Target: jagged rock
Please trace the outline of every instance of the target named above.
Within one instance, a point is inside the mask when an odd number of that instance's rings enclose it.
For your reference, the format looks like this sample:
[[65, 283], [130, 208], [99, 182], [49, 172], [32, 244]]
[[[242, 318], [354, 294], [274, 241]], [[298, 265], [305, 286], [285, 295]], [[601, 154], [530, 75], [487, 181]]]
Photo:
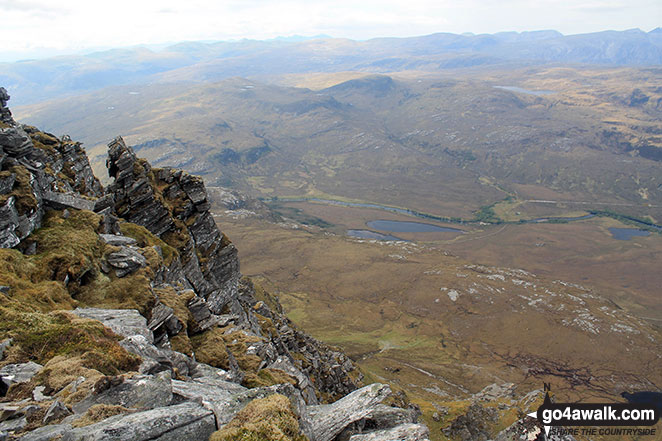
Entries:
[[94, 211], [95, 201], [83, 198], [74, 193], [62, 193], [50, 191], [44, 191], [42, 194], [42, 199], [46, 205], [54, 209], [61, 210], [69, 208], [92, 211]]
[[20, 243], [19, 230], [18, 232], [19, 224], [19, 218], [18, 213], [15, 207], [15, 198], [11, 195], [0, 208], [0, 248], [11, 248]]
[[[229, 301], [236, 297], [240, 274], [236, 248], [219, 231], [210, 213], [205, 208], [206, 192], [200, 179], [179, 171], [168, 169], [152, 169], [146, 161], [139, 160], [131, 148], [119, 137], [109, 144], [109, 155], [107, 163], [109, 174], [115, 180], [108, 190], [114, 195], [116, 212], [129, 221], [143, 226], [157, 236], [174, 230], [182, 239], [189, 238], [178, 249], [185, 278], [192, 285], [199, 296], [207, 300], [212, 313], [220, 315]], [[168, 198], [169, 205], [164, 204], [161, 197]], [[176, 225], [175, 219], [185, 222]], [[201, 262], [199, 255], [205, 258]]]
[[106, 209], [114, 207], [114, 196], [111, 194], [106, 194], [96, 200], [94, 205], [93, 212], [100, 213]]
[[137, 241], [135, 239], [125, 236], [121, 235], [107, 234], [99, 234], [100, 237], [106, 244], [114, 246], [120, 246], [135, 245]]
[[[149, 170], [139, 163], [133, 151], [127, 147], [122, 138], [118, 137], [110, 143], [107, 163], [109, 174], [116, 181], [108, 188], [114, 196], [116, 209], [119, 215], [123, 217], [128, 221], [142, 225], [156, 235], [160, 235], [174, 228], [174, 222], [167, 208], [156, 198], [155, 193], [146, 175]], [[143, 170], [136, 173], [136, 169]]]
[[2, 195], [7, 194], [12, 191], [14, 184], [16, 176], [14, 173], [10, 173], [10, 174], [4, 177], [0, 177], [0, 194]]
[[372, 431], [389, 429], [404, 424], [417, 423], [420, 411], [412, 409], [405, 409], [378, 404], [365, 417], [357, 421], [349, 426], [338, 436], [338, 440], [348, 440], [353, 434], [368, 432]]
[[[314, 388], [309, 378], [293, 365], [289, 359], [283, 356], [279, 357], [272, 363], [267, 366], [268, 368], [280, 370], [296, 378], [298, 383], [297, 386], [307, 404], [312, 405], [319, 403], [316, 396]], [[267, 357], [260, 357], [264, 359]]]
[[125, 415], [118, 415], [89, 426], [73, 429], [63, 434], [62, 441], [145, 441], [152, 440], [157, 441], [206, 440], [216, 429], [213, 413], [196, 403], [189, 402], [177, 405], [158, 408], [142, 412]]
[[147, 326], [153, 331], [155, 335], [164, 334], [170, 336], [177, 335], [184, 327], [181, 321], [174, 314], [173, 309], [159, 302], [151, 311], [151, 318]]
[[72, 312], [81, 317], [97, 320], [117, 334], [124, 337], [130, 337], [136, 335], [140, 335], [144, 337], [148, 343], [152, 343], [154, 340], [152, 332], [147, 327], [146, 319], [135, 310], [104, 309], [98, 308], [78, 308]]
[[27, 133], [23, 129], [16, 127], [11, 127], [9, 128], [0, 129], [0, 147], [11, 157], [18, 159], [25, 157], [34, 147], [33, 143]]
[[170, 371], [166, 371], [155, 375], [136, 375], [127, 379], [120, 377], [118, 378], [124, 381], [112, 386], [112, 381], [110, 387], [104, 390], [98, 390], [95, 386], [95, 391], [89, 396], [81, 401], [73, 405], [74, 412], [78, 414], [83, 413], [92, 406], [98, 404], [119, 405], [128, 408], [137, 408], [141, 410], [146, 410], [169, 405], [172, 402], [173, 390]]
[[376, 406], [391, 394], [390, 386], [376, 383], [357, 390], [335, 402], [327, 405], [307, 406], [304, 418], [309, 421], [311, 432], [308, 436], [313, 441], [331, 441], [349, 425], [364, 418], [374, 410]]
[[393, 428], [362, 434], [356, 434], [351, 437], [349, 441], [428, 441], [429, 433], [428, 429], [425, 425], [408, 423], [409, 424], [403, 424]]
[[53, 404], [49, 408], [46, 413], [43, 419], [43, 424], [49, 424], [52, 422], [60, 420], [72, 414], [72, 412], [63, 404], [59, 400], [55, 400]]
[[50, 441], [54, 439], [58, 439], [58, 437], [71, 430], [73, 428], [68, 424], [60, 424], [58, 425], [49, 425], [41, 427], [25, 434], [21, 437], [21, 441]]
[[44, 367], [31, 361], [30, 362], [19, 364], [12, 364], [4, 366], [0, 371], [0, 380], [8, 387], [13, 384], [30, 382], [29, 381]]
[[234, 317], [216, 315], [212, 313], [205, 299], [195, 296], [189, 302], [187, 306], [193, 317], [194, 322], [190, 332], [197, 333], [202, 332], [216, 325], [225, 326]]
[[138, 355], [143, 358], [143, 363], [140, 367], [141, 373], [152, 374], [166, 370], [170, 370], [173, 373], [188, 376], [195, 365], [195, 362], [185, 355], [168, 349], [158, 348], [149, 342], [145, 336], [141, 335], [135, 335], [121, 340], [120, 345], [130, 352]]
[[106, 260], [115, 270], [117, 277], [123, 277], [134, 272], [147, 264], [147, 260], [143, 255], [139, 253], [135, 247], [121, 246], [119, 251], [111, 253], [106, 256]]
[[11, 98], [7, 91], [4, 87], [0, 87], [0, 121], [7, 124], [11, 125], [15, 124], [10, 111], [7, 107], [7, 101]]

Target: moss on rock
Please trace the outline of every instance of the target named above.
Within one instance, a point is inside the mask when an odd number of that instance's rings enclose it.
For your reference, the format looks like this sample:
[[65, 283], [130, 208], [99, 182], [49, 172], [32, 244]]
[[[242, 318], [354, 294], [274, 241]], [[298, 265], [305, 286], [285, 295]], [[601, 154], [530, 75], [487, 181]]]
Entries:
[[288, 398], [278, 393], [265, 398], [253, 400], [241, 411], [235, 416], [233, 420], [220, 430], [212, 434], [209, 441], [306, 441], [307, 437], [301, 434], [297, 417]]

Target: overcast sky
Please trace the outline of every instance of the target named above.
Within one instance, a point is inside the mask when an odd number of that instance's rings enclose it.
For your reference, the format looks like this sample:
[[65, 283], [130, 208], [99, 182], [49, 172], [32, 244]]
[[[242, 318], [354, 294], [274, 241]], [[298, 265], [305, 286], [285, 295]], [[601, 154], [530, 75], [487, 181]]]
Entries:
[[188, 0], [0, 0], [0, 60], [16, 59], [89, 49], [195, 40], [264, 39], [280, 36], [325, 34], [335, 37], [362, 39], [385, 36], [411, 36], [442, 32], [461, 33], [465, 32], [482, 33], [551, 29], [567, 34], [638, 28], [648, 31], [662, 24], [662, 0], [350, 0]]

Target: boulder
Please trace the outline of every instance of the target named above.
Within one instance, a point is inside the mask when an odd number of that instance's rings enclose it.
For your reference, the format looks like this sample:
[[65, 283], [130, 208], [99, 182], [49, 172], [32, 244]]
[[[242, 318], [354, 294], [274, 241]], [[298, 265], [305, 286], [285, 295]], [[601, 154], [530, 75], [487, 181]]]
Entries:
[[55, 400], [51, 406], [48, 409], [43, 419], [43, 424], [49, 424], [55, 421], [59, 421], [72, 414], [71, 410], [68, 408], [58, 400]]
[[42, 198], [45, 204], [49, 207], [57, 210], [61, 210], [71, 208], [81, 210], [93, 211], [95, 206], [95, 201], [81, 197], [76, 193], [64, 193], [49, 191], [44, 191], [42, 194]]
[[124, 337], [130, 337], [136, 335], [143, 336], [149, 344], [154, 341], [152, 332], [149, 329], [145, 318], [139, 314], [137, 310], [112, 309], [90, 308], [78, 308], [72, 312], [81, 317], [97, 320], [117, 334]]
[[128, 408], [136, 408], [143, 410], [166, 406], [171, 403], [173, 395], [173, 391], [170, 372], [166, 371], [155, 375], [136, 375], [130, 378], [117, 377], [121, 381], [116, 385], [109, 379], [109, 388], [102, 390], [98, 390], [95, 386], [95, 391], [89, 396], [81, 401], [73, 405], [74, 412], [78, 414], [83, 413], [91, 407], [98, 404], [119, 405]]
[[158, 408], [142, 412], [116, 416], [108, 418], [98, 423], [64, 432], [61, 441], [170, 441], [193, 440], [207, 440], [216, 429], [214, 417], [211, 411], [196, 403], [189, 402], [171, 406]]
[[58, 425], [49, 425], [41, 427], [25, 434], [21, 437], [21, 441], [50, 441], [56, 439], [73, 428], [68, 424], [60, 424]]
[[140, 367], [140, 372], [146, 374], [152, 374], [166, 370], [170, 371], [174, 374], [188, 376], [196, 363], [184, 354], [163, 348], [158, 348], [148, 341], [146, 337], [142, 335], [135, 335], [121, 340], [120, 345], [130, 352], [140, 356], [144, 360]]
[[0, 379], [7, 387], [17, 383], [27, 383], [44, 367], [31, 361], [27, 363], [5, 365], [0, 371]]
[[12, 157], [18, 159], [25, 157], [34, 147], [32, 142], [27, 133], [23, 129], [16, 127], [12, 127], [8, 128], [0, 128], [0, 145], [7, 154]]
[[125, 236], [121, 235], [107, 234], [99, 234], [100, 237], [106, 244], [114, 246], [122, 246], [135, 245], [137, 241], [135, 239]]
[[136, 250], [138, 248], [127, 246], [121, 246], [119, 251], [113, 252], [107, 255], [106, 259], [109, 265], [115, 269], [117, 277], [123, 277], [134, 272], [140, 268], [146, 266], [147, 262], [146, 258]]
[[307, 434], [312, 441], [331, 441], [349, 425], [366, 417], [386, 398], [391, 394], [390, 386], [383, 384], [376, 383], [357, 390], [335, 402], [331, 404], [308, 406], [302, 418], [308, 421], [311, 433]]

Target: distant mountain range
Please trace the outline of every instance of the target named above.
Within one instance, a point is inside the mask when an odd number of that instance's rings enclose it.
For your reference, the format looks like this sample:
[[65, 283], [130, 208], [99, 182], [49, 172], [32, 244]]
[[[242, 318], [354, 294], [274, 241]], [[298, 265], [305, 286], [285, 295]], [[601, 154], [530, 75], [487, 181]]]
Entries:
[[611, 31], [565, 36], [556, 31], [514, 32], [475, 35], [442, 33], [410, 38], [380, 38], [362, 41], [335, 38], [252, 40], [213, 43], [191, 42], [178, 43], [158, 51], [141, 47], [116, 49], [84, 55], [64, 56], [39, 60], [0, 63], [0, 82], [9, 90], [15, 105], [35, 103], [48, 99], [97, 90], [111, 85], [174, 82], [198, 82], [215, 81], [236, 76], [253, 78], [296, 73], [354, 71], [385, 73], [414, 70], [431, 72], [488, 65], [532, 65], [562, 63], [631, 66], [662, 65], [662, 27], [648, 32], [639, 30]]

